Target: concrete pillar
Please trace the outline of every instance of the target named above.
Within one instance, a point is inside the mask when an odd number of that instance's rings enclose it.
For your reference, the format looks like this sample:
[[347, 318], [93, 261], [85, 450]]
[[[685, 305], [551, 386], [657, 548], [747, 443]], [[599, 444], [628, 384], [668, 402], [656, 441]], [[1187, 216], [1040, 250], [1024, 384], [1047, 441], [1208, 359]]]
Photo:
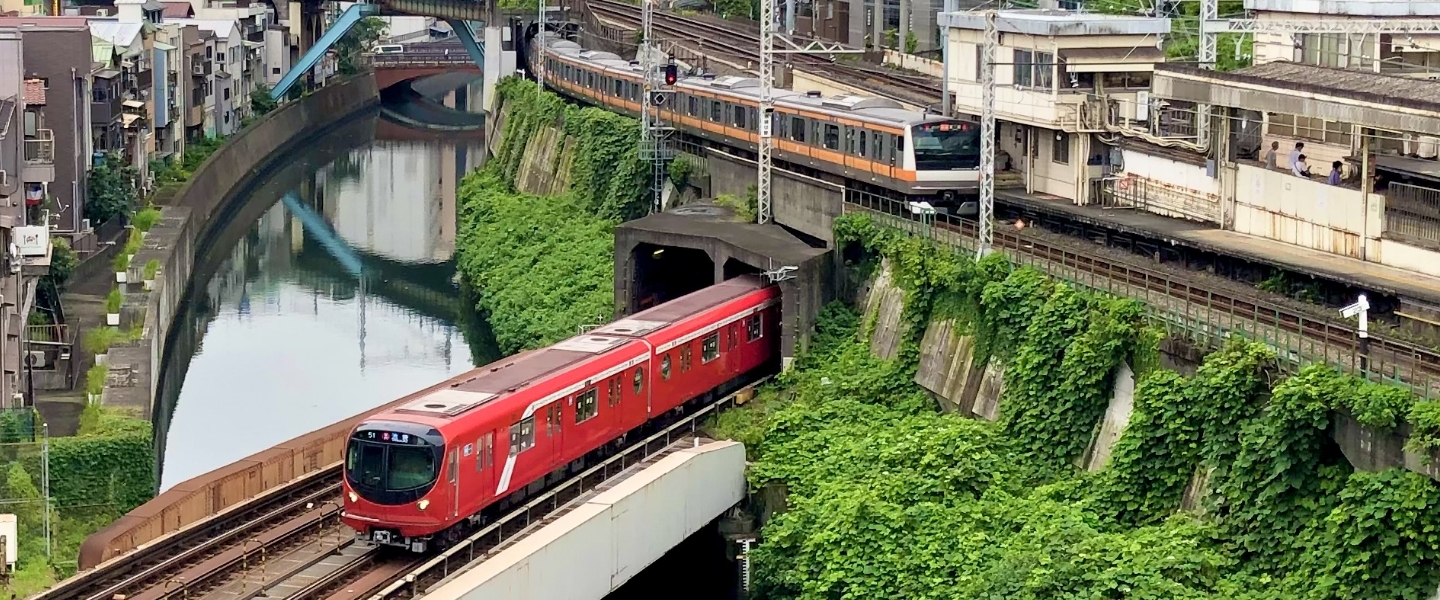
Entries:
[[866, 28], [866, 5], [865, 0], [848, 0], [849, 5], [848, 22], [846, 26], [848, 30], [848, 36], [847, 43], [852, 46], [859, 47], [863, 46]]
[[907, 48], [907, 41], [910, 32], [911, 4], [911, 0], [899, 0], [899, 20], [897, 30], [896, 49], [901, 52], [905, 52]]
[[884, 0], [873, 0], [872, 29], [871, 38], [873, 47], [877, 50], [883, 47], [885, 37]]
[[1372, 206], [1376, 165], [1372, 155], [1371, 138], [1374, 132], [1371, 128], [1361, 127], [1359, 147], [1362, 160], [1360, 177], [1362, 197], [1361, 242], [1359, 250], [1359, 259], [1368, 260], [1368, 252], [1369, 240], [1373, 237], [1378, 237], [1381, 232], [1370, 230], [1372, 210], [1375, 214], [1383, 215], [1385, 207], [1381, 206], [1378, 210]]
[[490, 111], [494, 109], [495, 96], [494, 89], [499, 80], [514, 73], [517, 67], [512, 28], [505, 26], [486, 26], [484, 30], [483, 46], [485, 50], [485, 63], [483, 75], [484, 83], [482, 98], [485, 110]]
[[937, 27], [937, 6], [930, 0], [915, 0], [912, 9], [912, 19], [914, 23], [913, 29], [918, 37], [916, 49], [916, 53], [932, 51], [937, 49], [935, 42]]

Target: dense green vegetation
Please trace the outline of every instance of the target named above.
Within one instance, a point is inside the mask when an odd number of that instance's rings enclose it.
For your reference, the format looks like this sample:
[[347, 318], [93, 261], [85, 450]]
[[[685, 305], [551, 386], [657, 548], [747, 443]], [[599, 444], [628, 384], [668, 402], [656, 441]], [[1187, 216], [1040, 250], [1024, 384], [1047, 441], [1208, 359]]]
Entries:
[[7, 411], [0, 415], [0, 452], [8, 466], [0, 481], [0, 495], [7, 504], [6, 510], [18, 516], [20, 531], [19, 563], [8, 590], [22, 597], [38, 591], [74, 572], [79, 547], [87, 535], [105, 526], [150, 498], [155, 484], [153, 475], [154, 455], [149, 422], [92, 404], [82, 412], [78, 436], [53, 438], [49, 442], [52, 544], [51, 555], [47, 558], [45, 544], [45, 505], [41, 490], [42, 456], [36, 415], [28, 411]]
[[[523, 79], [506, 78], [497, 87], [505, 120], [502, 144], [485, 168], [468, 175], [460, 185], [459, 271], [475, 291], [477, 308], [488, 315], [497, 345], [505, 354], [546, 344], [574, 335], [580, 326], [604, 323], [613, 314], [613, 228], [616, 223], [645, 214], [644, 171], [634, 148], [639, 126], [634, 120], [598, 109], [567, 106], [560, 98]], [[517, 192], [514, 187], [526, 149], [538, 130], [557, 127], [572, 139], [567, 192], [553, 197], [540, 197]]]
[[[716, 429], [748, 444], [753, 485], [784, 484], [788, 510], [767, 523], [754, 556], [760, 598], [1237, 598], [1241, 599], [1428, 598], [1440, 580], [1440, 484], [1409, 471], [1354, 472], [1329, 436], [1331, 412], [1344, 408], [1364, 425], [1382, 431], [1408, 419], [1434, 439], [1435, 403], [1419, 402], [1397, 388], [1365, 382], [1316, 365], [1288, 378], [1279, 376], [1270, 349], [1238, 340], [1210, 355], [1192, 378], [1157, 368], [1156, 335], [1135, 303], [1076, 290], [994, 256], [979, 262], [849, 215], [836, 222], [837, 239], [867, 249], [867, 268], [884, 256], [905, 296], [905, 337], [897, 360], [877, 360], [864, 341], [873, 325], [839, 305], [826, 308], [810, 351], [750, 405], [722, 415]], [[933, 319], [951, 319], [976, 337], [980, 353], [1006, 365], [1000, 417], [994, 424], [936, 411], [931, 396], [913, 383], [923, 326]], [[1104, 469], [1090, 474], [1075, 468], [1107, 403], [1113, 373], [1124, 360], [1139, 374], [1133, 417]]]

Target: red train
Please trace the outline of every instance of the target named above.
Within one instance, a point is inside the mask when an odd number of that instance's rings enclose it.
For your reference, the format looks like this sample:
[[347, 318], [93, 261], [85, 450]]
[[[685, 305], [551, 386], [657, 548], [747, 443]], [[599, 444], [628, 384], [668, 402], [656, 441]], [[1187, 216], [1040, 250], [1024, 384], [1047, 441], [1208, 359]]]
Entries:
[[743, 276], [697, 291], [559, 343], [481, 367], [412, 395], [404, 405], [375, 415], [355, 427], [348, 444], [344, 477], [345, 501], [343, 520], [364, 539], [421, 552], [459, 540], [471, 528], [618, 448], [628, 434], [652, 430], [689, 406], [704, 404], [744, 386], [778, 364], [780, 291], [753, 276]]

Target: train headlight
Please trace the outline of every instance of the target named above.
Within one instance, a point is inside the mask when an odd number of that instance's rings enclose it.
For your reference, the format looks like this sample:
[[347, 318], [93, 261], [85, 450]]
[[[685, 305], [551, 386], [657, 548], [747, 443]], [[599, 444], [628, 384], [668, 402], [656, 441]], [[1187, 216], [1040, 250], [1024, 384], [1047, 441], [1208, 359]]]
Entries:
[[422, 499], [417, 503], [418, 508], [423, 511], [427, 508], [430, 503], [428, 499]]
[[358, 501], [358, 496], [354, 491], [350, 491], [348, 495], [349, 500], [353, 503]]

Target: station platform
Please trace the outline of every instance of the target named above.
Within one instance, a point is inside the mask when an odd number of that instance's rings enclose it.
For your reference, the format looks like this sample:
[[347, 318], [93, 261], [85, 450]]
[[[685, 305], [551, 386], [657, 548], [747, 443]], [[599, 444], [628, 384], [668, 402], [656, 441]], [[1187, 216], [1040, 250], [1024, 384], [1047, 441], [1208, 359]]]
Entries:
[[996, 189], [997, 202], [1017, 208], [1063, 218], [1099, 228], [1104, 228], [1131, 235], [1166, 241], [1175, 245], [1243, 259], [1285, 270], [1313, 275], [1368, 290], [1395, 295], [1429, 304], [1440, 304], [1440, 278], [1352, 258], [1330, 254], [1260, 237], [1223, 230], [1202, 223], [1171, 218], [1134, 209], [1079, 206], [1062, 197], [1010, 189]]

